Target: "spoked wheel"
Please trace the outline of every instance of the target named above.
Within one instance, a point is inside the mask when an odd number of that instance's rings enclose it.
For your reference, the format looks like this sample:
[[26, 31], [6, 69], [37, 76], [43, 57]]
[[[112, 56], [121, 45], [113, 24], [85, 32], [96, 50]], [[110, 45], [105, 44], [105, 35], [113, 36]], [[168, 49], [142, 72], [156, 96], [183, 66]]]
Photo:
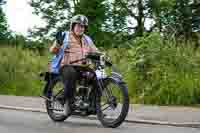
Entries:
[[69, 109], [69, 106], [67, 101], [66, 100], [64, 105], [63, 102], [63, 87], [64, 87], [62, 82], [61, 81], [57, 81], [53, 83], [52, 83], [50, 87], [51, 87], [52, 91], [51, 101], [47, 100], [46, 101], [46, 106], [47, 112], [50, 118], [54, 121], [62, 122], [63, 121], [67, 119], [69, 115], [68, 116], [69, 112], [68, 113]]
[[128, 113], [129, 109], [129, 102], [128, 91], [126, 85], [123, 83], [118, 83], [115, 79], [109, 78], [107, 78], [107, 79], [103, 81], [103, 90], [102, 95], [97, 97], [97, 114], [98, 118], [102, 124], [103, 126], [108, 127], [114, 128], [120, 126], [125, 119]]

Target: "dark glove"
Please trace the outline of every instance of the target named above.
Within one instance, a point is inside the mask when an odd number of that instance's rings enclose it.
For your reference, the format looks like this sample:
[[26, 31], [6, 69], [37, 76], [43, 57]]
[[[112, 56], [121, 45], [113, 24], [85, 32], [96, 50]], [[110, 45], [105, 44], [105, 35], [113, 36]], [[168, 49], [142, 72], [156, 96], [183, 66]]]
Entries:
[[62, 32], [60, 31], [58, 32], [57, 32], [56, 36], [56, 40], [57, 42], [60, 46], [63, 45], [63, 41], [65, 37], [65, 32], [62, 36]]

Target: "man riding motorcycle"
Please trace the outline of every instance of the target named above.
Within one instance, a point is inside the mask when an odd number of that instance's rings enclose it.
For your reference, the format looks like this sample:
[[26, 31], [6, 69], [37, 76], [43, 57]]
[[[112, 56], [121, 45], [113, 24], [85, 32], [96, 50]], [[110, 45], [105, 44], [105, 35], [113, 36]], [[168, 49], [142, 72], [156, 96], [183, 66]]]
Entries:
[[[84, 34], [85, 30], [88, 25], [88, 19], [83, 15], [77, 15], [72, 18], [69, 31], [62, 32], [58, 32], [56, 36], [56, 40], [50, 50], [51, 53], [55, 54], [49, 66], [49, 76], [44, 75], [47, 82], [46, 86], [44, 90], [45, 99], [45, 103], [48, 115], [54, 121], [58, 121], [60, 122], [65, 120], [71, 115], [86, 116], [93, 115], [97, 115], [98, 121], [99, 119], [103, 126], [115, 128], [122, 124], [126, 117], [128, 113], [129, 109], [129, 104], [128, 89], [126, 84], [123, 80], [122, 77], [116, 69], [115, 65], [111, 62], [107, 60], [104, 54], [98, 52], [98, 50], [93, 43], [90, 37]], [[108, 75], [104, 73], [104, 68], [108, 67], [111, 71]], [[56, 86], [57, 84], [59, 85], [60, 81], [65, 86]], [[86, 61], [90, 62], [88, 65]]]
[[[73, 90], [75, 89], [76, 85], [76, 81], [79, 76], [79, 71], [69, 63], [72, 62], [76, 60], [84, 58], [85, 54], [86, 56], [88, 52], [94, 52], [98, 51], [96, 47], [90, 37], [84, 34], [84, 33], [88, 26], [88, 20], [86, 16], [82, 15], [75, 15], [71, 20], [70, 29], [71, 30], [60, 33], [57, 34], [57, 38], [56, 40], [50, 49], [50, 53], [56, 54], [49, 65], [49, 68], [51, 80], [48, 82], [53, 82], [57, 77], [60, 73], [64, 86], [64, 92], [63, 105], [67, 99], [71, 104], [73, 101]], [[44, 92], [44, 97], [49, 98], [50, 98], [51, 94], [51, 89], [50, 91], [48, 87], [45, 87]], [[75, 65], [80, 65], [84, 63], [86, 63], [82, 61], [78, 61], [78, 62], [72, 64]]]

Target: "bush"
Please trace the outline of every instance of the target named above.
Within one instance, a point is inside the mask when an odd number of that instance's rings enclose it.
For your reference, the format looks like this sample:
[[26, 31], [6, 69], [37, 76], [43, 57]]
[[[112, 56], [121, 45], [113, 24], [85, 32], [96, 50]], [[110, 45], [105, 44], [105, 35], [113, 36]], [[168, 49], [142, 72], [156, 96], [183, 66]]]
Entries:
[[133, 102], [139, 103], [167, 105], [171, 104], [182, 105], [199, 104], [200, 102], [200, 57], [199, 50], [194, 51], [193, 47], [191, 45], [181, 44], [177, 44], [172, 40], [168, 41], [164, 41], [159, 34], [154, 33], [148, 36], [138, 38], [132, 42], [132, 46], [131, 49], [112, 53], [112, 55], [119, 63], [116, 62], [121, 69], [122, 73], [124, 73], [125, 79], [128, 84], [129, 88], [129, 92]]
[[47, 62], [47, 58], [45, 57], [39, 56], [39, 54], [29, 50], [25, 50], [20, 47], [3, 46], [0, 50], [0, 58], [1, 56], [0, 65], [0, 78], [1, 94], [22, 95], [39, 95], [41, 92], [42, 84], [39, 79], [39, 72], [44, 69], [45, 69]]
[[[128, 85], [130, 98], [132, 103], [156, 104], [163, 105], [185, 105], [200, 104], [200, 49], [194, 49], [191, 44], [178, 44], [172, 40], [165, 40], [158, 34], [154, 33], [147, 36], [141, 37], [136, 39], [130, 43], [131, 48], [113, 48], [106, 51], [116, 65], [119, 69]], [[38, 73], [48, 67], [47, 66], [49, 54], [42, 56], [38, 53], [19, 47], [4, 46], [0, 50], [0, 54], [1, 58], [0, 63], [0, 80], [1, 94], [24, 95], [41, 95], [41, 90], [44, 84], [39, 80]]]

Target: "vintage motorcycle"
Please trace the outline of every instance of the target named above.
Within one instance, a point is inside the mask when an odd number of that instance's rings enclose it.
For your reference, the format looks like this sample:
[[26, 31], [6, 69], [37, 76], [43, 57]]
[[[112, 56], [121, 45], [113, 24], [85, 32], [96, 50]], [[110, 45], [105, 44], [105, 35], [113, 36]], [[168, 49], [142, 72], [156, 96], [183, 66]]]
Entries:
[[[67, 100], [63, 106], [60, 101], [60, 100], [64, 94], [64, 86], [60, 76], [56, 81], [49, 85], [52, 91], [52, 95], [50, 99], [46, 99], [45, 101], [47, 113], [52, 120], [61, 122], [65, 120], [72, 115], [76, 115], [85, 117], [91, 115], [97, 115], [97, 117], [100, 121], [104, 127], [109, 127], [114, 128], [120, 126], [125, 119], [128, 113], [129, 109], [129, 102], [128, 89], [126, 84], [123, 80], [121, 75], [117, 71], [116, 67], [108, 59], [106, 55], [101, 53], [89, 53], [85, 58], [71, 62], [71, 64], [78, 69], [80, 73], [80, 77], [76, 84], [76, 88], [74, 91], [74, 95], [73, 110], [70, 110], [69, 114], [69, 107], [72, 107]], [[78, 66], [72, 64], [81, 60], [87, 62], [85, 65]], [[106, 74], [105, 70], [108, 71]]]

